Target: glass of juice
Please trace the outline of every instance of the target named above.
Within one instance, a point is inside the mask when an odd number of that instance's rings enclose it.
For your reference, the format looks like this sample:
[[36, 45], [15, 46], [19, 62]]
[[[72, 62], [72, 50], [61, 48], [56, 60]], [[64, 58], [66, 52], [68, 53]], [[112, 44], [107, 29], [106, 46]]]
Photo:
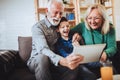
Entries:
[[100, 68], [101, 75], [101, 79], [104, 80], [113, 80], [113, 74], [112, 63], [109, 61], [105, 61], [107, 62], [103, 62], [102, 65], [101, 70]]

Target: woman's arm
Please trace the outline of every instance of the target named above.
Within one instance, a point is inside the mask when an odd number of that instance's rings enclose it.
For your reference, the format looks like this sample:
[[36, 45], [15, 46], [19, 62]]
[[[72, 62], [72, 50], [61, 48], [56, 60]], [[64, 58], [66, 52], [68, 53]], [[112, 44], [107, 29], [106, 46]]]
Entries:
[[109, 57], [113, 56], [116, 52], [117, 48], [116, 43], [115, 30], [114, 28], [111, 28], [110, 32], [106, 35], [106, 40], [107, 48], [105, 50], [106, 53], [108, 57]]

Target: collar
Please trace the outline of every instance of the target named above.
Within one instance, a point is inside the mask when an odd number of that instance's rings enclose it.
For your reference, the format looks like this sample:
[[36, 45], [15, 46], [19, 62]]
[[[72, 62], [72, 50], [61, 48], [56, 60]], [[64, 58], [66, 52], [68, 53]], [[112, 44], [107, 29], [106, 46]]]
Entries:
[[46, 24], [49, 29], [52, 25], [47, 18], [47, 16], [45, 16], [45, 24]]
[[68, 40], [63, 39], [60, 35], [60, 40], [64, 42], [72, 41], [72, 37], [69, 36]]

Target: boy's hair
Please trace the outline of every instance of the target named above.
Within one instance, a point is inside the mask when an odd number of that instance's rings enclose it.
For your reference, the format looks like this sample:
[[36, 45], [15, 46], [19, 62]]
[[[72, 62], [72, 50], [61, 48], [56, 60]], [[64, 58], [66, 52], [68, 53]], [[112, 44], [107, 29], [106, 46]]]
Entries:
[[63, 17], [62, 17], [60, 21], [60, 23], [66, 21], [68, 21], [67, 18]]
[[63, 17], [62, 17], [57, 27], [59, 27], [62, 21], [63, 23], [64, 21], [67, 22], [68, 21], [67, 18]]

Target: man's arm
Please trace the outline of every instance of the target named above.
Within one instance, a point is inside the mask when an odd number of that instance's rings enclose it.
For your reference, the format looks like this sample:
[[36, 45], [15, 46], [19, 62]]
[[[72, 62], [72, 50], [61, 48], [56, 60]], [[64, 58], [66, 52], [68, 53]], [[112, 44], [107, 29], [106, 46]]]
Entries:
[[33, 26], [32, 31], [32, 35], [33, 45], [33, 49], [36, 49], [37, 53], [41, 54], [41, 53], [49, 57], [50, 59], [53, 63], [53, 64], [58, 65], [59, 60], [62, 58], [62, 57], [56, 54], [51, 50], [50, 49], [48, 45], [44, 34], [41, 28], [39, 27], [42, 25], [36, 24], [37, 25]]
[[80, 62], [84, 59], [84, 57], [78, 54], [79, 55], [75, 54], [71, 54], [65, 58], [61, 58], [59, 62], [60, 65], [65, 66], [72, 70], [79, 66]]

